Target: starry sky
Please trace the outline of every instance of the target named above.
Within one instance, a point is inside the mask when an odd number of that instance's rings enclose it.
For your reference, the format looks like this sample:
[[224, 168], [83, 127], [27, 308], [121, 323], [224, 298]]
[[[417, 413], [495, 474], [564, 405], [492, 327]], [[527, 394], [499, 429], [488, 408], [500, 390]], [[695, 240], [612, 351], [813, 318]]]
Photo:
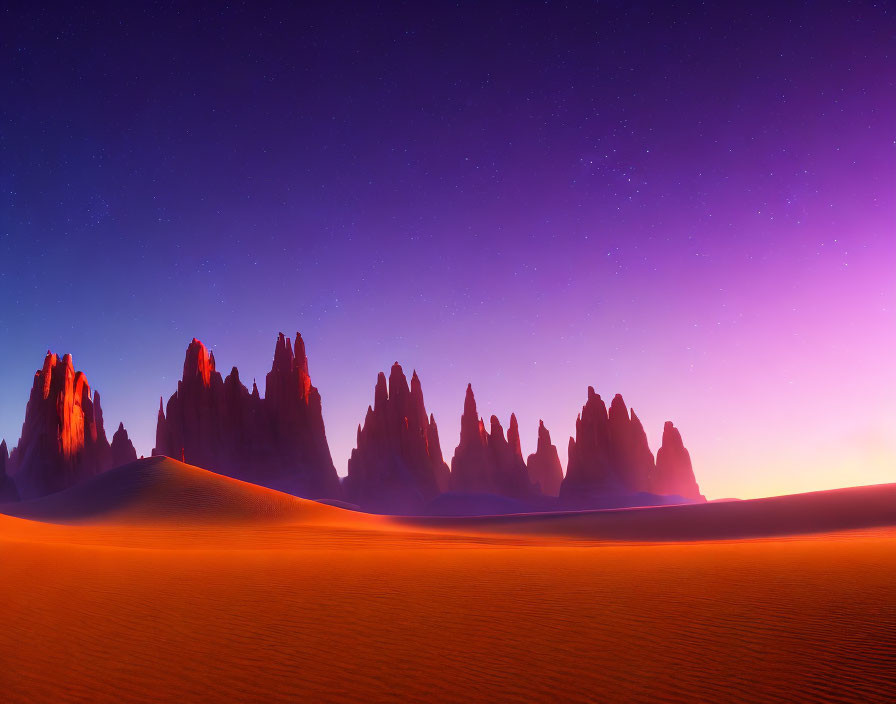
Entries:
[[0, 436], [17, 440], [32, 379], [47, 349], [70, 354], [102, 396], [109, 435], [123, 419], [140, 454], [151, 452], [159, 397], [174, 392], [187, 344], [195, 335], [213, 349], [222, 372], [236, 364], [246, 381], [269, 371], [276, 332], [303, 332], [313, 381], [321, 391], [331, 451], [342, 475], [378, 373], [396, 360], [419, 373], [449, 461], [457, 440], [465, 386], [472, 381], [482, 415], [520, 418], [524, 452], [533, 451], [538, 420], [543, 417], [566, 463], [566, 443], [590, 383], [608, 400], [619, 391], [641, 416], [655, 451], [665, 419], [675, 420], [690, 450], [701, 487], [710, 498], [756, 496], [896, 480], [896, 13], [888, 2], [720, 3], [319, 3], [318, 8], [246, 3], [92, 3], [45, 9], [37, 3], [4, 3], [0, 22]]

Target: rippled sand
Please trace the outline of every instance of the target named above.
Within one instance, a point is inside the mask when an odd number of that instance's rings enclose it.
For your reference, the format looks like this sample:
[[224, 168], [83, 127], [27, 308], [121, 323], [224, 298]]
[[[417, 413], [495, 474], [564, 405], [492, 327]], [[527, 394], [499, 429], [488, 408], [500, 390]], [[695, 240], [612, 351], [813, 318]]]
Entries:
[[299, 520], [231, 525], [141, 524], [53, 525], [0, 515], [0, 700], [9, 702], [226, 701], [629, 701], [662, 702], [840, 701], [891, 702], [896, 694], [896, 532], [891, 528], [785, 538], [660, 544], [589, 542], [553, 535], [440, 532], [417, 526], [366, 521]]

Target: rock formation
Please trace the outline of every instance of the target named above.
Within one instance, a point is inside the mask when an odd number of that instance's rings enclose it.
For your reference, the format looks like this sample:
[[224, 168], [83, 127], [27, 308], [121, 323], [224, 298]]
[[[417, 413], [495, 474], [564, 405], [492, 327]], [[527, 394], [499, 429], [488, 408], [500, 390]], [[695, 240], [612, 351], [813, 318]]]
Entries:
[[526, 463], [530, 481], [539, 487], [541, 492], [547, 496], [558, 496], [563, 476], [563, 471], [556, 446], [552, 444], [550, 434], [544, 425], [543, 421], [539, 421], [537, 448], [535, 453], [529, 455]]
[[706, 500], [701, 494], [693, 471], [690, 456], [684, 445], [679, 431], [670, 420], [664, 424], [662, 444], [657, 453], [655, 474], [652, 484], [652, 491], [657, 494], [676, 495], [695, 501], [701, 501]]
[[182, 380], [164, 408], [159, 408], [154, 455], [166, 455], [223, 474], [308, 498], [339, 498], [341, 489], [326, 439], [319, 391], [311, 384], [304, 344], [298, 333], [294, 345], [281, 332], [276, 343], [272, 368], [266, 377], [265, 395], [262, 399], [255, 384], [251, 393], [241, 382], [235, 366], [224, 380], [216, 369], [214, 355], [195, 337], [187, 348]]
[[9, 464], [20, 495], [24, 499], [34, 498], [59, 491], [112, 467], [111, 449], [105, 434], [99, 393], [92, 394], [85, 374], [74, 370], [71, 354], [60, 358], [48, 351], [42, 368], [36, 372], [32, 389], [26, 409], [21, 438], [10, 455]]
[[[567, 471], [560, 490], [561, 499], [574, 501], [604, 494], [629, 494], [646, 493], [658, 495], [676, 495], [696, 500], [702, 500], [694, 480], [689, 459], [677, 431], [668, 424], [664, 436], [664, 445], [668, 439], [669, 447], [665, 453], [663, 467], [658, 470], [641, 422], [633, 410], [629, 413], [621, 396], [615, 395], [608, 412], [604, 403], [593, 387], [589, 387], [587, 401], [576, 421], [576, 438], [570, 438]], [[688, 491], [681, 494], [679, 489]]]
[[595, 393], [593, 387], [588, 387], [588, 395], [586, 403], [576, 420], [575, 439], [571, 437], [569, 441], [567, 471], [561, 486], [560, 496], [564, 497], [589, 492], [606, 492], [621, 489], [621, 483], [610, 463], [609, 428], [607, 409], [601, 397]]
[[443, 459], [435, 419], [426, 414], [421, 384], [415, 370], [412, 376], [410, 387], [400, 365], [396, 362], [391, 369], [387, 386], [385, 374], [378, 374], [373, 407], [368, 407], [363, 425], [358, 427], [356, 448], [352, 451], [345, 485], [347, 500], [367, 510], [385, 513], [419, 513], [425, 504], [447, 488], [449, 471]]
[[112, 467], [118, 467], [136, 461], [137, 455], [134, 447], [123, 424], [121, 422], [113, 437], [111, 447]]
[[612, 400], [608, 414], [608, 423], [610, 458], [611, 464], [616, 467], [623, 485], [628, 490], [638, 492], [651, 492], [651, 479], [654, 469], [654, 457], [649, 447], [647, 437], [640, 420], [633, 409], [629, 412], [621, 395], [617, 394]]
[[511, 415], [507, 439], [497, 416], [492, 416], [490, 420], [490, 432], [486, 431], [483, 421], [479, 418], [472, 388], [468, 383], [461, 423], [460, 441], [451, 462], [451, 489], [458, 492], [475, 493], [488, 493], [515, 498], [523, 498], [535, 495], [520, 448], [518, 425], [515, 415]]
[[488, 449], [488, 436], [483, 423], [479, 417], [471, 384], [467, 385], [464, 408], [461, 418], [460, 438], [451, 463], [451, 489], [456, 491], [473, 492], [490, 492], [489, 470], [491, 463], [491, 455]]
[[18, 501], [19, 497], [15, 484], [12, 479], [7, 473], [7, 467], [9, 456], [6, 442], [4, 439], [0, 444], [0, 504], [10, 502]]

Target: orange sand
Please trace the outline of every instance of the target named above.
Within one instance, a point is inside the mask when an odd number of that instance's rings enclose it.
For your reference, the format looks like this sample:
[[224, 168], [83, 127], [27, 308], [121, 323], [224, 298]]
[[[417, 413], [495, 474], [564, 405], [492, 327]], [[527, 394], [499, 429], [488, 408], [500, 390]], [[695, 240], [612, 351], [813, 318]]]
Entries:
[[[259, 506], [283, 496], [212, 475], [203, 478], [166, 465], [161, 481], [142, 490], [150, 499], [76, 525], [56, 525], [0, 515], [0, 699], [11, 702], [196, 701], [716, 701], [892, 701], [896, 692], [896, 531], [887, 527], [824, 535], [690, 543], [589, 542], [528, 529], [511, 534], [481, 527], [447, 530], [361, 515], [289, 498], [279, 512], [265, 509], [224, 521], [234, 507], [215, 493], [218, 482], [237, 499], [244, 488]], [[190, 520], [189, 508], [153, 519], [149, 509], [174, 478], [191, 486], [191, 502], [211, 490], [220, 513]]]

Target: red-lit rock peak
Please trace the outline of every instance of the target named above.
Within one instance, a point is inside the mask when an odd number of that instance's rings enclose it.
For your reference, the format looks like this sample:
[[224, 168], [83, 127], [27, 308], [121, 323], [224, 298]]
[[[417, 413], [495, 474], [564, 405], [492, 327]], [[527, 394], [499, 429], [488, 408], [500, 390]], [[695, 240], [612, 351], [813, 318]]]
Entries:
[[42, 367], [35, 375], [31, 393], [26, 409], [21, 438], [9, 458], [10, 471], [23, 498], [33, 498], [61, 490], [109, 468], [112, 462], [111, 450], [105, 434], [99, 394], [91, 392], [86, 376], [80, 372], [75, 371], [71, 355], [59, 356], [48, 351]]
[[442, 457], [438, 431], [433, 416], [427, 417], [421, 384], [417, 374], [413, 372], [410, 389], [401, 366], [396, 362], [391, 368], [388, 385], [384, 373], [378, 375], [374, 393], [374, 406], [368, 407], [363, 426], [358, 427], [357, 444], [348, 463], [348, 476], [345, 483], [347, 499], [368, 510], [392, 513], [413, 513], [421, 511], [424, 505], [447, 486], [448, 468]]
[[254, 383], [251, 394], [241, 381], [235, 366], [224, 380], [216, 370], [214, 356], [207, 353], [203, 344], [194, 339], [187, 348], [183, 379], [165, 407], [158, 410], [155, 454], [165, 454], [220, 473], [310, 498], [339, 498], [341, 487], [330, 455], [323, 423], [320, 395], [310, 381], [304, 344], [297, 334], [295, 348], [281, 332], [277, 339], [271, 371], [266, 376], [265, 397], [261, 397]]
[[196, 338], [193, 338], [187, 349], [183, 371], [183, 382], [188, 383], [198, 380], [206, 387], [210, 386], [212, 377], [215, 372], [215, 361], [213, 353], [209, 353], [204, 344]]
[[266, 378], [266, 385], [265, 398], [271, 399], [282, 392], [291, 398], [297, 396], [309, 404], [312, 388], [304, 342], [300, 334], [296, 332], [295, 345], [281, 332], [276, 343], [273, 363], [271, 371]]

